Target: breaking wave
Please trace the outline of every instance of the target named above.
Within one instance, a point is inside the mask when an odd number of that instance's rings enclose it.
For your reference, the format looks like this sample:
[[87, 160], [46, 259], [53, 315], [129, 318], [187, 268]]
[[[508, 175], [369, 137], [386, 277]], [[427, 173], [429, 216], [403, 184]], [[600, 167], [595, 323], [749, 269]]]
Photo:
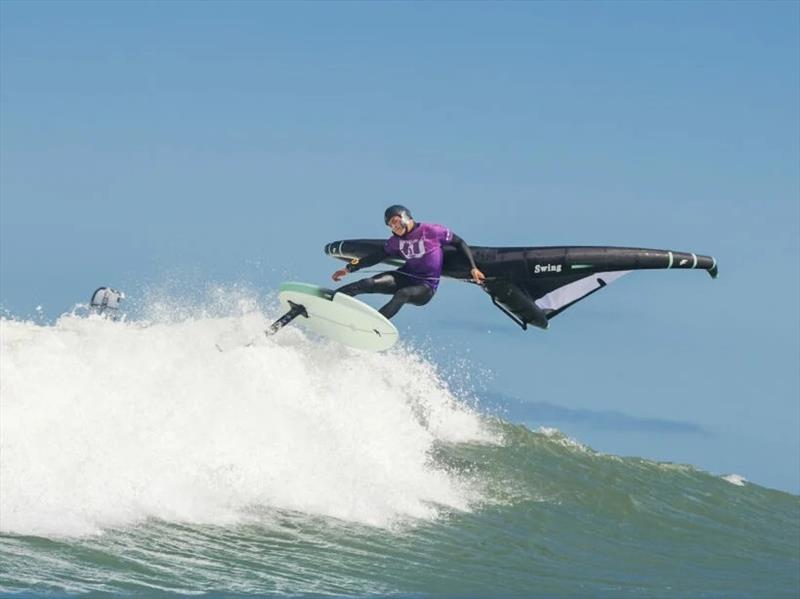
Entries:
[[405, 347], [381, 355], [360, 352], [289, 329], [268, 340], [262, 333], [270, 321], [254, 304], [242, 303], [238, 316], [176, 315], [167, 304], [154, 303], [149, 311], [154, 320], [117, 322], [97, 317], [63, 316], [50, 326], [4, 319], [2, 325], [0, 432], [2, 459], [0, 463], [0, 526], [5, 533], [52, 535], [84, 534], [154, 518], [200, 523], [231, 523], [247, 517], [248, 509], [267, 506], [385, 527], [405, 518], [434, 519], [441, 509], [467, 510], [480, 499], [479, 485], [467, 475], [441, 468], [429, 458], [436, 442], [496, 442], [496, 438], [472, 410], [457, 400], [433, 365]]

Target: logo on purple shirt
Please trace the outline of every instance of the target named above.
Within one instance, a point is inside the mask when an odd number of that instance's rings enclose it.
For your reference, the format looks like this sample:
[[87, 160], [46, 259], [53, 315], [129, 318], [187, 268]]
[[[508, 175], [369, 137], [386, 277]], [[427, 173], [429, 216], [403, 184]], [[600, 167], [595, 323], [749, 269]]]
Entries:
[[426, 254], [424, 240], [422, 239], [410, 240], [400, 239], [399, 244], [399, 251], [404, 258], [407, 259], [421, 258]]
[[394, 235], [385, 242], [384, 249], [388, 255], [404, 258], [407, 262], [398, 271], [411, 275], [436, 290], [440, 279], [443, 266], [443, 253], [442, 246], [452, 243], [452, 231], [441, 225], [426, 223], [417, 223], [412, 231], [401, 237]]

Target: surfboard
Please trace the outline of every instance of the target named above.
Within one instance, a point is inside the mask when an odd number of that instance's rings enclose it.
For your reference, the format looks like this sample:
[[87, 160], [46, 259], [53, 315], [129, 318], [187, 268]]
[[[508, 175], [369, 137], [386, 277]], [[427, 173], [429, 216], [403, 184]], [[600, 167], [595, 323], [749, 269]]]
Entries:
[[348, 346], [369, 351], [380, 351], [388, 349], [396, 343], [399, 337], [396, 327], [379, 312], [370, 306], [350, 296], [311, 284], [299, 282], [285, 282], [279, 286], [279, 298], [281, 305], [287, 312], [283, 317], [274, 323], [267, 332], [268, 336], [292, 321], [318, 334]]

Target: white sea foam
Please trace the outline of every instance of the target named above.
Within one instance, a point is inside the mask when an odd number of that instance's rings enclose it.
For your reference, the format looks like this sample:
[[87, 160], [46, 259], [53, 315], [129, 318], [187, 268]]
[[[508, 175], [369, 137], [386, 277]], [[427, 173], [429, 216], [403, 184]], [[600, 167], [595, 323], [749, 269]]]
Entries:
[[579, 450], [583, 452], [589, 453], [590, 451], [588, 447], [580, 442], [566, 435], [558, 429], [551, 427], [541, 426], [535, 431], [557, 442], [563, 446]]
[[[293, 327], [268, 340], [261, 333], [269, 321], [260, 311], [251, 308], [233, 317], [208, 316], [142, 323], [64, 316], [51, 326], [4, 319], [0, 328], [0, 531], [22, 534], [65, 535], [94, 533], [110, 526], [128, 525], [149, 517], [191, 522], [224, 523], [238, 520], [249, 508], [263, 506], [292, 510], [384, 527], [406, 518], [435, 518], [440, 507], [466, 511], [479, 497], [473, 484], [457, 473], [445, 471], [431, 462], [431, 450], [436, 442], [495, 442], [478, 417], [456, 401], [432, 365], [406, 348], [378, 355], [357, 352], [326, 341], [312, 340]], [[252, 347], [240, 345], [221, 353], [214, 345], [221, 338], [258, 341]]]
[[745, 486], [747, 480], [743, 476], [736, 474], [729, 474], [731, 475], [722, 476], [721, 478], [726, 481], [734, 485], [739, 486]]

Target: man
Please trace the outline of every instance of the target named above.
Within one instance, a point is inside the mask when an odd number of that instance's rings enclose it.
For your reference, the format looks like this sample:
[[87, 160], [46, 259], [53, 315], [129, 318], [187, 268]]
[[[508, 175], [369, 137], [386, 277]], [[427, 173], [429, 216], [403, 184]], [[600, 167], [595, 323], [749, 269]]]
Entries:
[[421, 306], [427, 304], [436, 292], [443, 267], [443, 245], [456, 245], [469, 261], [473, 281], [482, 285], [486, 277], [476, 266], [469, 246], [459, 237], [441, 225], [415, 222], [408, 209], [400, 205], [392, 205], [385, 212], [385, 222], [394, 235], [385, 242], [383, 249], [343, 268], [333, 273], [332, 278], [337, 282], [349, 273], [375, 265], [387, 258], [395, 256], [405, 259], [405, 264], [399, 269], [382, 273], [341, 287], [336, 291], [352, 296], [365, 293], [392, 294], [392, 299], [379, 310], [386, 318], [392, 318], [405, 303]]

